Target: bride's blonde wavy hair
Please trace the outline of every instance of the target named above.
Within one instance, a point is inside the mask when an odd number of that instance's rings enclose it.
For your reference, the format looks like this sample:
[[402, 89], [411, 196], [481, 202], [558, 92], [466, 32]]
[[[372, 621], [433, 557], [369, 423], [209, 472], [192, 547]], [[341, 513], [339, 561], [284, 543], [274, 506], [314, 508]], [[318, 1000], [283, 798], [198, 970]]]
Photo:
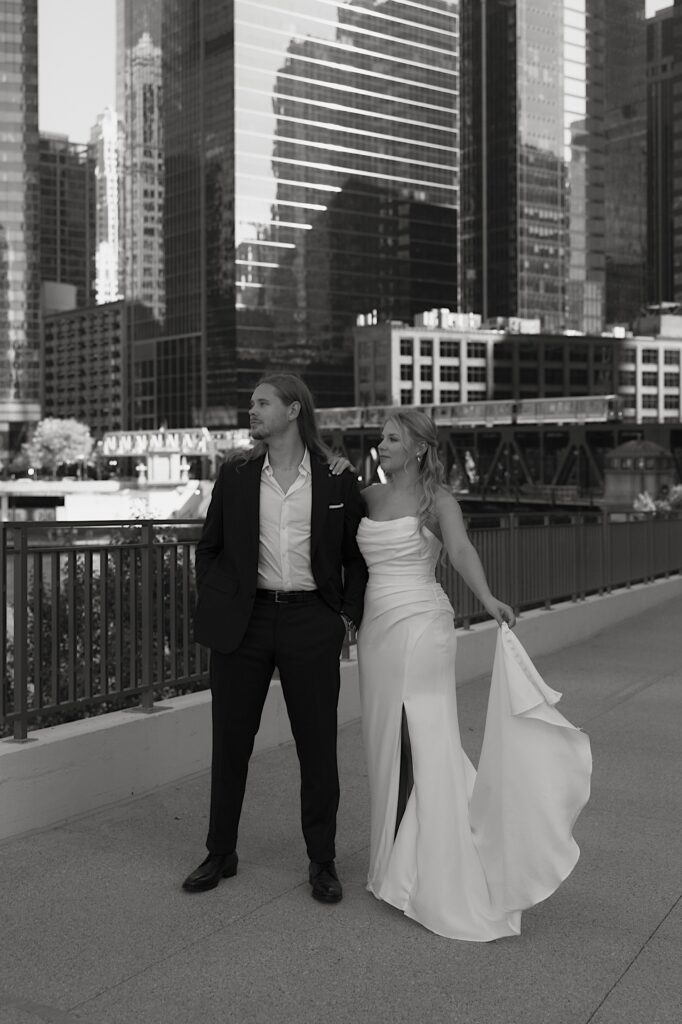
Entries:
[[417, 446], [422, 444], [426, 446], [423, 456], [417, 459], [419, 465], [418, 480], [418, 499], [417, 514], [419, 531], [427, 525], [427, 521], [433, 514], [436, 496], [445, 479], [444, 467], [438, 455], [438, 438], [435, 425], [430, 417], [419, 409], [407, 408], [397, 410], [390, 416], [387, 422], [396, 423], [405, 451], [409, 451], [410, 441]]

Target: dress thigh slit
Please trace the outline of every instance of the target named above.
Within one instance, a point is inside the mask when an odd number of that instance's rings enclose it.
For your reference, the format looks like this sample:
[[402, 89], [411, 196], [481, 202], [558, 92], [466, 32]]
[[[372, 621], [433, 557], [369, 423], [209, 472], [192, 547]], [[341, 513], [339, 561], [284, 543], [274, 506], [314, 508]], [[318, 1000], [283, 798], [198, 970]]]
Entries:
[[397, 835], [414, 782], [411, 746], [406, 713], [403, 704], [401, 719], [400, 762], [398, 796], [394, 839]]

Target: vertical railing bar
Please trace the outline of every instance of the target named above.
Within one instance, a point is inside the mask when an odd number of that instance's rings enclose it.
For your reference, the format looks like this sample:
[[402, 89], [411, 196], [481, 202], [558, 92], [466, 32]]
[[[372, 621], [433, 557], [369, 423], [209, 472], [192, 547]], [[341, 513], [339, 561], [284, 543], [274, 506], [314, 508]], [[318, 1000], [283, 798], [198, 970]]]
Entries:
[[51, 638], [51, 670], [50, 674], [51, 702], [52, 706], [58, 706], [61, 701], [60, 685], [61, 681], [61, 659], [62, 639], [60, 629], [61, 592], [61, 562], [58, 550], [50, 553], [51, 578], [50, 582], [51, 610], [50, 632]]
[[33, 598], [34, 620], [33, 649], [34, 708], [42, 708], [44, 703], [43, 684], [43, 675], [42, 612], [43, 584], [43, 577], [42, 554], [37, 550], [34, 554], [34, 587]]
[[164, 560], [165, 546], [162, 542], [153, 548], [154, 554], [154, 572], [152, 583], [154, 594], [154, 601], [156, 616], [156, 621], [152, 628], [157, 640], [156, 662], [157, 666], [155, 676], [159, 684], [163, 683], [165, 676], [165, 642], [166, 638], [164, 610], [164, 599], [166, 592], [164, 574]]
[[125, 689], [122, 670], [123, 650], [123, 638], [125, 630], [123, 619], [123, 602], [122, 598], [123, 580], [123, 552], [120, 546], [113, 550], [114, 592], [114, 607], [113, 611], [114, 617], [114, 669], [115, 685], [117, 693], [123, 693]]
[[109, 609], [108, 590], [109, 568], [109, 552], [104, 546], [100, 551], [100, 660], [100, 683], [102, 697], [110, 692], [108, 659], [109, 651], [108, 633], [109, 625]]
[[141, 662], [141, 707], [147, 710], [152, 708], [154, 699], [153, 682], [153, 566], [153, 525], [151, 521], [143, 521], [142, 526], [141, 571], [142, 590], [141, 597], [141, 637], [142, 641]]
[[78, 660], [76, 654], [76, 551], [70, 548], [67, 552], [66, 564], [67, 570], [66, 588], [67, 592], [66, 612], [67, 618], [67, 672], [68, 702], [73, 702], [77, 701], [76, 668]]
[[0, 617], [0, 670], [1, 674], [0, 695], [0, 722], [5, 722], [9, 708], [8, 642], [7, 633], [7, 608], [8, 596], [7, 573], [8, 564], [7, 559], [7, 528], [4, 522], [0, 522], [0, 588], [1, 592]]
[[169, 574], [167, 592], [169, 604], [169, 614], [168, 618], [170, 658], [169, 675], [170, 681], [175, 681], [177, 677], [177, 658], [178, 654], [177, 637], [177, 595], [176, 591], [177, 585], [177, 561], [179, 553], [179, 544], [177, 539], [174, 544], [169, 546]]
[[84, 697], [92, 698], [92, 593], [93, 559], [92, 549], [84, 551], [83, 559], [84, 573], [83, 596], [83, 681]]
[[578, 536], [579, 558], [578, 567], [579, 565], [579, 587], [578, 592], [579, 600], [585, 600], [585, 595], [587, 571], [585, 562], [586, 548], [585, 521], [585, 517], [583, 513], [578, 513]]
[[27, 565], [27, 540], [26, 529], [16, 525], [13, 529], [14, 599], [14, 698], [13, 705], [14, 727], [14, 739], [20, 741], [27, 740], [28, 724], [27, 690], [28, 646]]
[[545, 594], [544, 606], [546, 610], [551, 610], [553, 597], [551, 581], [552, 561], [552, 552], [551, 535], [552, 529], [549, 515], [543, 515], [543, 521], [542, 540], [543, 556], [543, 570], [541, 570], [542, 580], [543, 584], [542, 588]]
[[135, 689], [139, 684], [137, 669], [138, 661], [138, 644], [139, 640], [138, 623], [138, 612], [139, 608], [138, 593], [138, 552], [134, 546], [130, 552], [130, 564], [128, 600], [130, 632], [129, 643], [129, 674], [130, 688]]
[[[183, 557], [181, 583], [182, 587], [182, 626], [183, 672], [186, 678], [190, 675], [191, 617], [191, 578], [193, 559], [193, 545], [185, 544], [183, 550]], [[199, 644], [192, 645], [194, 654], [194, 670], [193, 675], [199, 675], [201, 670], [201, 662], [203, 650]]]
[[520, 611], [518, 589], [518, 561], [519, 557], [518, 544], [519, 531], [518, 530], [518, 516], [514, 513], [510, 513], [508, 518], [509, 522], [510, 554], [510, 559], [509, 563], [510, 569], [510, 592], [511, 596], [510, 600], [514, 613], [518, 616]]

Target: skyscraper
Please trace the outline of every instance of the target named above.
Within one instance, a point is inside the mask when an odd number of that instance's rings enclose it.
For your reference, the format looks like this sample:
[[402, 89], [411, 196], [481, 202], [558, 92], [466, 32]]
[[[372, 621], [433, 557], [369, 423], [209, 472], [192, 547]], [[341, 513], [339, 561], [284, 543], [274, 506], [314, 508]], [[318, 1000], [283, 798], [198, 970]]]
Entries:
[[488, 316], [541, 317], [545, 329], [601, 330], [604, 312], [604, 0], [546, 0], [541, 4], [526, 0], [462, 0], [462, 284], [464, 308]]
[[660, 10], [647, 24], [647, 249], [649, 273], [649, 301], [657, 303], [682, 301], [682, 0], [675, 0], [674, 6]]
[[[155, 333], [143, 325], [133, 340], [133, 424], [152, 427], [158, 423], [228, 425], [245, 411], [254, 382], [265, 369], [287, 367], [303, 372], [321, 406], [353, 401], [352, 330], [357, 316], [375, 309], [379, 318], [409, 317], [426, 306], [457, 306], [459, 0], [338, 0], [300, 0], [283, 6], [278, 0], [200, 0], [159, 0], [142, 4], [119, 0], [120, 38], [130, 51], [145, 30], [162, 53], [163, 231], [166, 301], [164, 324]], [[146, 28], [139, 22], [146, 8]]]
[[123, 129], [125, 143], [120, 169], [120, 196], [122, 215], [120, 222], [124, 240], [120, 250], [123, 258], [119, 266], [120, 290], [128, 300], [144, 303], [156, 322], [162, 322], [165, 312], [165, 298], [163, 232], [163, 142], [161, 116], [161, 48], [153, 40], [149, 31], [144, 31], [127, 51], [124, 72], [125, 111]]
[[40, 221], [39, 244], [41, 281], [73, 284], [76, 288], [76, 302], [78, 307], [89, 305], [95, 298], [96, 201], [94, 152], [89, 145], [71, 142], [67, 136], [40, 133]]
[[646, 39], [645, 0], [605, 0], [605, 188], [606, 321], [610, 323], [632, 322], [646, 300]]
[[39, 419], [40, 280], [38, 246], [39, 230], [39, 165], [37, 0], [5, 0], [0, 6], [0, 123], [3, 159], [0, 163], [0, 461], [5, 462], [9, 453], [17, 450], [27, 424]]
[[101, 304], [117, 301], [121, 297], [120, 264], [120, 209], [119, 186], [121, 178], [120, 164], [121, 142], [121, 128], [119, 118], [115, 111], [107, 108], [99, 117], [90, 134], [95, 163], [96, 207], [96, 303]]

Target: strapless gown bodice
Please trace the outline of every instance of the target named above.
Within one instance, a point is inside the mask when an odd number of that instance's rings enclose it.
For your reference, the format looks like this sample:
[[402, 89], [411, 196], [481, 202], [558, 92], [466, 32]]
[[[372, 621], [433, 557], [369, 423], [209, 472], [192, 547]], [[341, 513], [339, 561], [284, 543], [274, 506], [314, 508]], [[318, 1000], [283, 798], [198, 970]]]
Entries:
[[440, 542], [429, 529], [420, 530], [416, 516], [405, 516], [397, 519], [382, 521], [373, 520], [366, 517], [362, 519], [358, 531], [357, 540], [369, 571], [369, 583], [373, 585], [387, 583], [407, 588], [424, 585], [431, 586], [435, 580], [435, 570], [442, 547]]

